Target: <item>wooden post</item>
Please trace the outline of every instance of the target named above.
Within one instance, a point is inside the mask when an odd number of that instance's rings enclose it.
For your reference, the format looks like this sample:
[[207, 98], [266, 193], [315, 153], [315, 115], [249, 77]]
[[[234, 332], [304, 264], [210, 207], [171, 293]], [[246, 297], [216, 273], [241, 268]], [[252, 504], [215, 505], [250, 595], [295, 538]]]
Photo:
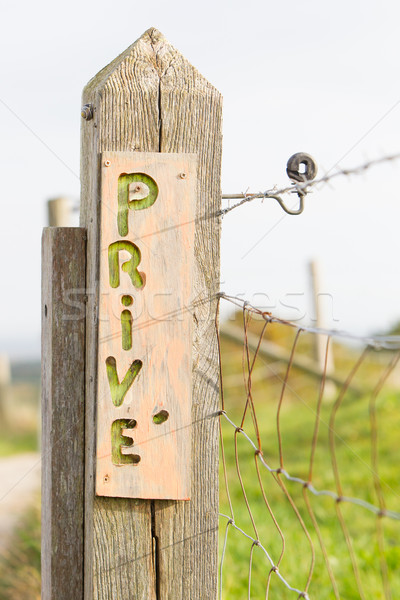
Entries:
[[[220, 207], [221, 127], [221, 96], [156, 29], [151, 29], [90, 81], [83, 92], [83, 110], [81, 166], [82, 193], [81, 198], [81, 224], [88, 232], [87, 261], [86, 396], [85, 531], [85, 600], [110, 600], [116, 598], [150, 600], [215, 598], [217, 593], [218, 504], [218, 424], [216, 416], [218, 405], [218, 357], [215, 333], [216, 294], [219, 289], [219, 257], [220, 223], [216, 215]], [[193, 364], [191, 476], [190, 501], [142, 500], [95, 496], [96, 375], [98, 351], [100, 217], [100, 153], [112, 151], [182, 153], [195, 153], [199, 161], [195, 231], [195, 255], [194, 282], [196, 302], [190, 307], [194, 325]]]
[[44, 229], [42, 244], [42, 461], [42, 600], [66, 600], [83, 598], [83, 490], [84, 468], [84, 402], [85, 308], [84, 300], [86, 260], [86, 231], [79, 228], [52, 228]]
[[0, 354], [0, 426], [4, 427], [7, 426], [7, 403], [11, 378], [10, 360], [7, 354]]
[[59, 198], [50, 199], [47, 204], [48, 208], [48, 225], [56, 227], [67, 227], [71, 225], [71, 202], [68, 198], [62, 197], [57, 197]]
[[[320, 265], [315, 259], [309, 263], [310, 276], [316, 323], [316, 327], [322, 329], [327, 327], [327, 317], [323, 306], [320, 301], [321, 289]], [[319, 334], [314, 336], [315, 350], [315, 359], [318, 365], [320, 371], [322, 374], [325, 368], [326, 352], [327, 336]], [[334, 367], [332, 342], [328, 352], [326, 373], [328, 377], [334, 375]], [[333, 382], [328, 380], [325, 385], [324, 394], [326, 398], [332, 398], [336, 392], [336, 387]]]

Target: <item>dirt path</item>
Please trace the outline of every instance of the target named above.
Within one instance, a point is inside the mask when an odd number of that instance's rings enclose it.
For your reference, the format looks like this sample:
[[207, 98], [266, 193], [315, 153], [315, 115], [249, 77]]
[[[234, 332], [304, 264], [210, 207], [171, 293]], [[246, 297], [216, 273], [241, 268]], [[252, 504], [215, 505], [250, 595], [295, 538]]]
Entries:
[[32, 501], [33, 495], [40, 488], [40, 454], [36, 453], [27, 453], [4, 458], [0, 458], [0, 554], [4, 552], [11, 534], [19, 518]]

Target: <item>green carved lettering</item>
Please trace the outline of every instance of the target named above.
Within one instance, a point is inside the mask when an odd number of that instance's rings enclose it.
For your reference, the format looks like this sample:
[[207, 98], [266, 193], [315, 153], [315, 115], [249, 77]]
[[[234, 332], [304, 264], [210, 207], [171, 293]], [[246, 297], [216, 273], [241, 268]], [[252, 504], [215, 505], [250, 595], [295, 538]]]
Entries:
[[131, 312], [128, 310], [123, 310], [121, 314], [122, 336], [122, 346], [124, 350], [130, 350], [132, 347], [132, 321], [133, 321]]
[[117, 407], [121, 406], [128, 391], [141, 369], [143, 364], [142, 361], [138, 360], [133, 361], [121, 383], [119, 382], [115, 358], [110, 356], [106, 360], [106, 366], [109, 385], [113, 404]]
[[[129, 209], [134, 210], [140, 210], [148, 208], [153, 205], [157, 198], [158, 194], [158, 187], [155, 181], [148, 175], [141, 173], [134, 173], [132, 174], [124, 174], [119, 177], [118, 182], [118, 214], [117, 221], [119, 234], [124, 237], [128, 234], [129, 230], [128, 221], [128, 213]], [[146, 185], [149, 190], [148, 195], [144, 198], [129, 200], [129, 186], [135, 182]]]
[[128, 295], [123, 295], [121, 299], [121, 303], [125, 306], [127, 307], [132, 305], [133, 304], [133, 300], [132, 296]]
[[140, 460], [140, 456], [136, 454], [122, 454], [122, 450], [133, 446], [133, 438], [122, 435], [122, 429], [133, 429], [137, 424], [134, 419], [118, 419], [112, 423], [111, 430], [112, 456], [112, 462], [116, 465], [122, 465], [137, 464]]
[[108, 251], [109, 265], [109, 278], [111, 287], [114, 288], [118, 287], [120, 283], [119, 262], [119, 252], [125, 250], [131, 254], [131, 258], [122, 264], [122, 270], [129, 275], [133, 285], [137, 288], [143, 288], [145, 281], [144, 275], [137, 270], [141, 260], [141, 254], [139, 248], [131, 242], [126, 240], [124, 241], [118, 241], [110, 244]]

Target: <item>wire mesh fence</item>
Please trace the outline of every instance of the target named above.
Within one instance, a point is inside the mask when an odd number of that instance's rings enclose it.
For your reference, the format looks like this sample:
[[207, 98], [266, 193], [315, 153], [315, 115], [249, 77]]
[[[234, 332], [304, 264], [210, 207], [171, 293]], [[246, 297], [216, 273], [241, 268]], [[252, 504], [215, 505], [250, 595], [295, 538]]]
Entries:
[[[237, 309], [229, 323], [223, 324], [219, 333], [221, 394], [220, 427], [221, 446], [219, 598], [252, 598], [385, 599], [400, 598], [399, 559], [400, 512], [399, 507], [400, 485], [397, 456], [400, 422], [399, 399], [400, 377], [400, 349], [398, 337], [356, 339], [343, 333], [305, 328], [277, 318], [237, 299], [221, 295], [220, 302], [232, 302]], [[326, 343], [324, 368], [318, 370], [312, 360], [316, 336], [323, 336]], [[335, 372], [327, 368], [330, 352], [335, 352]]]

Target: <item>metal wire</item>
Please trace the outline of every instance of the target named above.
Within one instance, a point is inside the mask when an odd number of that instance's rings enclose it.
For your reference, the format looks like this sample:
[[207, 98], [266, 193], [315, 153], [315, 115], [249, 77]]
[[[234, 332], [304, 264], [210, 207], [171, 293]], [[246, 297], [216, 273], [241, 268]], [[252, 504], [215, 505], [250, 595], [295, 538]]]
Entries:
[[281, 574], [277, 565], [274, 564], [274, 562], [266, 549], [260, 541], [256, 539], [249, 535], [235, 523], [233, 519], [227, 515], [220, 513], [219, 516], [223, 518], [227, 519], [227, 528], [231, 526], [238, 531], [245, 537], [252, 542], [252, 546], [257, 545], [264, 553], [267, 559], [270, 563], [272, 567], [271, 571], [275, 573], [288, 590], [293, 591], [299, 594], [299, 597], [310, 600], [308, 594], [304, 592], [297, 588], [291, 586], [288, 582]]
[[240, 433], [245, 438], [255, 451], [258, 458], [265, 468], [272, 474], [277, 474], [282, 475], [289, 481], [294, 482], [299, 484], [316, 496], [328, 496], [338, 503], [348, 503], [357, 505], [369, 511], [377, 516], [381, 517], [385, 516], [395, 520], [400, 520], [400, 512], [383, 509], [362, 499], [353, 497], [349, 497], [340, 494], [332, 490], [318, 490], [308, 481], [302, 478], [290, 475], [286, 469], [280, 467], [274, 468], [269, 465], [253, 441], [242, 428], [241, 428], [228, 417], [225, 411], [220, 411], [220, 415], [234, 428], [236, 434]]
[[[218, 214], [222, 216], [243, 205], [258, 199], [276, 199], [286, 213], [294, 215], [302, 214], [304, 207], [304, 195], [308, 193], [312, 188], [319, 184], [325, 184], [338, 177], [362, 174], [371, 168], [383, 163], [395, 161], [400, 159], [400, 153], [395, 154], [386, 156], [366, 162], [356, 167], [349, 169], [339, 169], [335, 172], [316, 179], [306, 181], [292, 184], [278, 189], [270, 189], [264, 192], [252, 193], [242, 193], [226, 194], [222, 195], [222, 199], [241, 199], [237, 203], [221, 210]], [[283, 194], [294, 193], [299, 194], [300, 204], [297, 210], [288, 209], [281, 197]]]
[[[229, 515], [221, 514], [221, 518], [226, 519], [226, 526], [222, 544], [219, 574], [219, 599], [222, 600], [224, 591], [224, 564], [229, 554], [229, 529], [237, 531], [249, 542], [247, 574], [247, 599], [252, 598], [252, 590], [260, 575], [254, 568], [259, 548], [270, 566], [264, 571], [265, 599], [269, 599], [273, 578], [299, 598], [313, 599], [311, 591], [317, 562], [324, 565], [334, 599], [340, 600], [341, 574], [333, 569], [327, 545], [326, 533], [321, 530], [318, 514], [309, 499], [325, 497], [332, 500], [331, 515], [335, 515], [341, 531], [353, 574], [353, 583], [361, 600], [366, 599], [359, 563], [359, 558], [343, 508], [346, 504], [364, 510], [376, 521], [377, 564], [381, 574], [383, 598], [392, 600], [391, 579], [392, 566], [388, 563], [385, 552], [384, 520], [400, 521], [400, 511], [387, 509], [383, 487], [390, 489], [379, 474], [379, 462], [377, 400], [393, 371], [400, 361], [400, 352], [389, 356], [389, 364], [382, 370], [370, 395], [369, 403], [371, 478], [378, 504], [362, 497], [345, 494], [338, 457], [337, 441], [343, 442], [338, 427], [337, 416], [344, 410], [344, 402], [356, 376], [371, 358], [372, 349], [376, 347], [375, 338], [361, 338], [340, 332], [339, 336], [364, 342], [365, 347], [356, 359], [356, 349], [351, 350], [354, 363], [330, 409], [330, 417], [326, 423], [321, 416], [324, 396], [329, 349], [336, 332], [301, 327], [262, 311], [240, 299], [220, 294], [219, 303], [222, 299], [231, 302], [241, 309], [241, 321], [243, 325], [243, 339], [242, 358], [243, 384], [242, 393], [234, 395], [236, 406], [242, 397], [243, 407], [238, 421], [230, 416], [232, 400], [224, 385], [221, 340], [216, 319], [220, 366], [221, 408], [219, 412], [220, 420], [221, 460]], [[297, 353], [304, 352], [301, 345], [302, 332], [328, 335], [325, 354], [325, 361], [321, 374], [311, 435], [307, 478], [285, 468], [287, 460], [284, 444], [284, 427], [282, 415], [287, 393], [296, 395], [293, 387], [296, 381], [294, 361]], [[286, 332], [294, 331], [289, 360], [282, 377], [275, 372], [275, 377], [281, 386], [276, 408], [277, 466], [268, 458], [262, 446], [263, 438], [256, 402], [257, 391], [253, 384], [253, 375], [256, 365], [265, 360], [260, 355], [261, 344], [272, 322]], [[277, 516], [264, 481], [264, 472], [270, 479], [271, 485], [279, 487], [302, 532], [309, 549], [303, 559], [308, 561], [308, 567], [304, 566], [304, 582], [290, 581], [289, 571], [283, 576], [280, 572], [285, 556], [295, 551], [286, 540], [288, 534]], [[328, 428], [328, 445], [326, 449], [330, 456], [333, 478], [333, 487], [320, 487], [314, 482], [316, 460], [320, 453], [319, 435], [321, 422]], [[269, 550], [270, 535], [262, 539], [264, 525], [260, 528], [254, 507], [260, 512], [260, 501], [266, 509], [266, 513], [280, 541], [280, 550]], [[240, 440], [244, 440], [254, 459], [256, 481], [260, 494], [254, 497], [253, 483], [250, 490], [249, 454]], [[241, 502], [243, 507], [238, 515], [247, 514], [250, 531], [235, 519], [234, 512]], [[225, 445], [232, 439], [234, 465], [229, 465]], [[256, 331], [259, 338], [251, 353], [248, 337]], [[236, 473], [236, 491], [232, 497], [232, 466]], [[392, 337], [386, 337], [383, 347], [394, 348]], [[303, 498], [303, 509], [299, 504], [299, 497]], [[301, 490], [300, 497], [295, 491], [297, 487]], [[246, 566], [241, 564], [240, 569], [246, 572]], [[287, 484], [294, 485], [292, 493]], [[252, 432], [247, 430], [251, 423]]]
[[247, 301], [235, 296], [228, 295], [220, 291], [220, 297], [241, 308], [254, 314], [258, 315], [268, 322], [273, 323], [279, 323], [306, 332], [324, 336], [354, 341], [371, 348], [375, 350], [388, 350], [393, 351], [400, 350], [400, 335], [374, 336], [362, 336], [353, 334], [345, 331], [333, 329], [319, 328], [302, 325], [300, 326], [296, 323], [273, 316], [271, 312], [265, 311], [253, 306]]

